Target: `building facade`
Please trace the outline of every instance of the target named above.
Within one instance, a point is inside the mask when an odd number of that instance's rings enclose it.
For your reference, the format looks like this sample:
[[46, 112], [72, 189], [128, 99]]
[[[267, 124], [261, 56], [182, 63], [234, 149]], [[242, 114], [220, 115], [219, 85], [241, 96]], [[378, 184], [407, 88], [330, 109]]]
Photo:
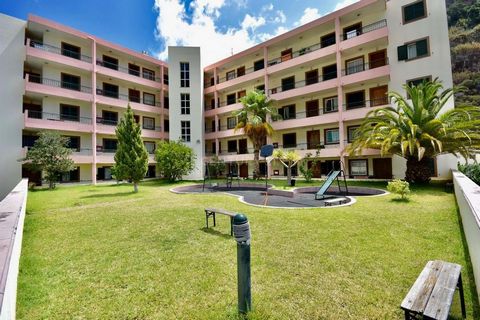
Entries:
[[[252, 89], [262, 89], [274, 102], [283, 119], [271, 122], [276, 133], [265, 142], [280, 148], [297, 150], [302, 157], [320, 150], [320, 162], [313, 168], [314, 176], [321, 177], [335, 167], [342, 167], [349, 177], [403, 178], [406, 161], [396, 156], [381, 157], [377, 150], [365, 150], [361, 156], [350, 157], [342, 151], [355, 138], [355, 130], [370, 110], [388, 105], [387, 91], [405, 92], [402, 85], [439, 77], [446, 88], [453, 87], [445, 1], [431, 0], [362, 0], [353, 4], [202, 69], [200, 48], [170, 47], [168, 64], [79, 31], [36, 16], [30, 16], [26, 22], [0, 14], [0, 23], [9, 30], [0, 36], [0, 45], [7, 54], [0, 55], [1, 81], [9, 80], [9, 87], [2, 87], [2, 110], [8, 110], [14, 120], [0, 119], [1, 124], [12, 136], [1, 136], [2, 148], [9, 151], [9, 157], [3, 155], [0, 176], [3, 181], [19, 179], [22, 175], [38, 181], [41, 177], [25, 168], [17, 161], [34, 142], [40, 130], [57, 130], [69, 137], [76, 169], [63, 177], [62, 181], [97, 181], [110, 179], [116, 145], [115, 127], [129, 103], [141, 128], [144, 142], [151, 155], [148, 176], [157, 176], [153, 154], [156, 143], [163, 139], [183, 139], [197, 153], [196, 168], [189, 178], [202, 179], [205, 163], [217, 156], [228, 164], [229, 170], [244, 177], [251, 176], [253, 169], [253, 147], [240, 130], [235, 132], [236, 119], [231, 112], [242, 108], [239, 99]], [[457, 162], [455, 156], [445, 155], [437, 158], [431, 165], [431, 176], [446, 179]], [[285, 175], [284, 169], [279, 163], [261, 164], [261, 171], [274, 176]], [[452, 98], [445, 110], [454, 107]]]

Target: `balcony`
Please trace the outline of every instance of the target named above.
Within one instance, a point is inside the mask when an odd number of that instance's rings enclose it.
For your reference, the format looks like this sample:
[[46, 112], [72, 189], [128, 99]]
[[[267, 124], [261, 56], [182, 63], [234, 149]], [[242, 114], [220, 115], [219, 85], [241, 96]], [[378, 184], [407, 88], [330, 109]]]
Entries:
[[362, 28], [354, 30], [351, 31], [343, 34], [342, 39], [344, 41], [354, 38], [367, 33], [387, 27], [387, 20], [383, 19], [368, 25], [362, 27]]
[[64, 48], [60, 48], [47, 44], [41, 43], [43, 42], [27, 39], [27, 55], [30, 56], [55, 62], [76, 67], [80, 69], [87, 70], [91, 71], [92, 67], [92, 57], [85, 55], [79, 53], [81, 52], [71, 51]]
[[317, 125], [321, 124], [334, 123], [339, 121], [338, 109], [327, 112], [322, 108], [318, 108], [317, 112], [307, 111], [298, 112], [294, 114], [291, 114], [278, 120], [272, 121], [272, 127], [276, 130], [281, 130], [293, 128], [297, 128]]
[[388, 34], [387, 21], [384, 19], [368, 25], [363, 27], [343, 34], [341, 41], [339, 45], [341, 51], [358, 46], [377, 40], [385, 38], [388, 38]]
[[57, 80], [44, 78], [40, 76], [30, 74], [26, 74], [25, 81], [26, 79], [26, 86], [25, 90], [28, 92], [32, 92], [37, 93], [44, 95], [50, 95], [60, 97], [66, 97], [68, 98], [86, 101], [91, 101], [92, 95], [91, 97], [92, 89], [89, 87], [80, 85], [79, 83], [73, 83]]
[[74, 149], [71, 155], [71, 159], [73, 160], [75, 164], [88, 164], [93, 162], [92, 154], [92, 150], [90, 149], [81, 148], [79, 149]]
[[344, 114], [343, 112], [343, 120], [345, 121], [362, 119], [366, 117], [368, 113], [373, 110], [372, 108], [384, 107], [389, 105], [389, 101], [388, 97], [384, 97], [375, 99], [362, 101], [351, 101], [343, 105]]
[[368, 70], [370, 70], [388, 65], [389, 63], [388, 57], [387, 57], [380, 59], [371, 61], [361, 64], [357, 64], [355, 65], [342, 70], [342, 76], [346, 76]]
[[68, 115], [59, 114], [25, 110], [24, 117], [24, 128], [35, 129], [46, 129], [63, 131], [82, 132], [93, 132], [92, 122], [91, 118]]
[[298, 96], [309, 93], [314, 92], [335, 88], [337, 83], [336, 79], [338, 74], [334, 72], [323, 75], [321, 75], [317, 78], [312, 78], [295, 82], [290, 83], [270, 89], [269, 90], [270, 97], [275, 100], [281, 100]]
[[120, 93], [116, 91], [109, 91], [98, 88], [96, 90], [97, 98], [97, 102], [103, 104], [119, 107], [126, 108], [129, 103], [133, 110], [134, 109], [136, 110], [148, 112], [158, 113], [160, 112], [161, 102], [149, 100], [145, 100], [138, 96], [131, 96]]
[[98, 72], [104, 75], [131, 82], [155, 88], [160, 88], [162, 84], [168, 85], [168, 78], [162, 80], [160, 77], [157, 77], [150, 73], [137, 70], [120, 66], [116, 64], [100, 60], [96, 60], [96, 65], [99, 66]]
[[342, 84], [343, 86], [373, 79], [382, 78], [382, 77], [389, 78], [390, 72], [389, 61], [387, 57], [380, 60], [372, 61], [361, 64], [356, 65], [342, 70]]
[[[119, 122], [118, 120], [105, 119], [98, 116], [96, 120], [97, 126], [97, 133], [100, 134], [115, 135], [115, 129]], [[162, 127], [158, 126], [153, 127], [147, 126], [142, 126], [142, 132], [141, 136], [144, 138], [163, 139], [168, 138], [168, 133], [162, 132]]]

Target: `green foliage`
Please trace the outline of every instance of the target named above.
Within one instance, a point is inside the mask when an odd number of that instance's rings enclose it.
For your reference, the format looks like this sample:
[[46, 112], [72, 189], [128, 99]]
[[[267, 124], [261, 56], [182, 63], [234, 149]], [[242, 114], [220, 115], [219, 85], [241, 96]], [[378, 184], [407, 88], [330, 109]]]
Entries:
[[387, 189], [389, 192], [400, 195], [402, 199], [406, 199], [410, 193], [409, 184], [407, 181], [404, 181], [399, 179], [395, 179], [389, 182], [388, 181]]
[[141, 138], [141, 128], [135, 121], [132, 109], [128, 106], [127, 110], [121, 120], [116, 129], [116, 135], [118, 140], [117, 149], [114, 159], [115, 159], [115, 164], [113, 168], [116, 180], [128, 180], [133, 182], [135, 192], [138, 191], [137, 183], [144, 179], [148, 169], [148, 153]]
[[210, 176], [216, 178], [219, 176], [223, 175], [223, 171], [224, 172], [226, 167], [225, 162], [221, 159], [219, 159], [217, 155], [214, 155], [212, 158], [210, 163], [208, 164], [209, 168], [209, 172]]
[[460, 171], [477, 184], [480, 185], [480, 165], [479, 163], [469, 164], [460, 164], [459, 162], [458, 167], [459, 171]]
[[[313, 176], [314, 172], [313, 173], [313, 168], [315, 168], [320, 161], [320, 149], [317, 149], [316, 154], [314, 157], [311, 153], [307, 153], [302, 163], [299, 167], [299, 169], [301, 173], [304, 177], [305, 178], [305, 182], [309, 183], [313, 180]], [[311, 162], [312, 164], [310, 168], [308, 168], [308, 162]]]
[[25, 165], [36, 171], [43, 171], [45, 174], [45, 179], [49, 184], [49, 188], [51, 189], [55, 188], [55, 184], [60, 178], [62, 173], [68, 172], [74, 169], [74, 162], [70, 158], [72, 150], [68, 148], [69, 138], [61, 136], [59, 132], [55, 131], [42, 131], [32, 148], [28, 150], [26, 157], [23, 161], [26, 161]]
[[294, 150], [291, 150], [285, 151], [282, 149], [275, 149], [273, 153], [273, 158], [280, 161], [287, 169], [287, 181], [288, 185], [291, 185], [291, 168], [297, 164], [301, 159], [300, 155]]
[[182, 179], [182, 176], [187, 175], [194, 169], [196, 156], [191, 148], [186, 145], [181, 141], [160, 141], [155, 152], [155, 157], [160, 173], [171, 182]]
[[473, 157], [480, 149], [480, 107], [458, 107], [442, 113], [442, 109], [453, 93], [452, 88], [442, 91], [443, 87], [437, 79], [432, 82], [425, 82], [416, 86], [404, 86], [411, 100], [407, 100], [403, 95], [394, 92], [388, 93], [396, 107], [389, 106], [370, 111], [357, 131], [358, 135], [351, 145], [346, 150], [351, 154], [358, 154], [365, 148], [379, 149], [382, 155], [389, 154], [395, 154], [407, 159], [407, 165], [406, 180], [410, 182], [427, 182], [429, 178], [422, 173], [428, 171], [428, 162], [421, 159], [430, 158], [442, 153], [450, 153], [459, 154], [467, 158]]
[[263, 91], [257, 90], [253, 90], [239, 100], [243, 105], [242, 109], [233, 112], [232, 115], [238, 118], [235, 130], [242, 130], [243, 132], [252, 143], [254, 150], [255, 175], [258, 175], [259, 171], [259, 150], [264, 145], [266, 138], [272, 135], [274, 130], [273, 129], [269, 122], [269, 117], [276, 120], [279, 116], [276, 110], [273, 106], [274, 101], [269, 99], [267, 95], [265, 95]]

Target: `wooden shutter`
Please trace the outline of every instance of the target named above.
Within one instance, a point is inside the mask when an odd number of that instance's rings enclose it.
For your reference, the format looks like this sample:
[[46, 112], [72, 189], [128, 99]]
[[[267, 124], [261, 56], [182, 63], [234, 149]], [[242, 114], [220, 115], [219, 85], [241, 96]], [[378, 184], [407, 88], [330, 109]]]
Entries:
[[407, 51], [407, 45], [405, 45], [397, 47], [398, 57], [398, 61], [407, 60], [408, 56]]

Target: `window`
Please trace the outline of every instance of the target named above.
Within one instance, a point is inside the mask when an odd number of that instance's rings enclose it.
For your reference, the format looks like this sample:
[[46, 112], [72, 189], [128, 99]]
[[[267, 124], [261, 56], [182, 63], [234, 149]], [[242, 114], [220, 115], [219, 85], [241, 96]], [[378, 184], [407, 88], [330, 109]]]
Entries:
[[142, 68], [142, 77], [149, 80], [155, 81], [155, 71], [146, 68]]
[[67, 136], [65, 137], [69, 139], [67, 147], [72, 150], [78, 152], [80, 151], [80, 137], [78, 136]]
[[61, 182], [76, 182], [80, 181], [79, 176], [80, 178], [80, 171], [79, 167], [77, 167], [72, 170], [61, 174]]
[[231, 153], [237, 153], [237, 140], [229, 140], [227, 143], [228, 152]]
[[285, 78], [281, 80], [282, 84], [282, 91], [285, 91], [290, 90], [295, 88], [295, 78], [294, 76], [290, 76], [292, 77]]
[[296, 146], [296, 133], [290, 133], [286, 134], [283, 134], [283, 148], [295, 148]]
[[430, 55], [429, 50], [429, 45], [428, 38], [424, 38], [416, 41], [408, 43], [404, 45], [397, 47], [398, 59], [399, 61], [406, 60], [410, 60], [424, 57]]
[[348, 134], [347, 139], [348, 143], [349, 143], [353, 142], [358, 135], [358, 128], [361, 126], [348, 126], [347, 128]]
[[61, 44], [61, 54], [65, 56], [80, 60], [81, 56], [81, 51], [80, 47], [76, 46], [63, 42]]
[[255, 71], [259, 70], [264, 69], [264, 60], [262, 59], [260, 60], [258, 60], [254, 62], [254, 71]]
[[42, 109], [43, 111], [42, 105], [40, 105], [33, 103], [23, 103], [23, 112], [25, 113], [26, 109], [28, 112], [28, 116], [29, 118], [42, 119]]
[[310, 85], [313, 84], [318, 83], [318, 69], [314, 69], [316, 70], [309, 71], [305, 73], [305, 79], [306, 85]]
[[236, 102], [236, 94], [235, 93], [227, 95], [227, 105], [235, 104]]
[[241, 99], [242, 97], [246, 96], [246, 90], [242, 90], [242, 91], [237, 92], [237, 99]]
[[365, 159], [360, 159], [356, 160], [349, 160], [349, 172], [350, 176], [367, 176], [368, 174], [368, 161]]
[[211, 154], [216, 154], [216, 143], [213, 141], [211, 144]]
[[[413, 86], [417, 86], [422, 83], [425, 82], [432, 81], [432, 77], [430, 76], [425, 76], [427, 77], [423, 77], [410, 80], [407, 80], [406, 84], [410, 87]], [[410, 99], [410, 98], [407, 92], [407, 98]]]
[[103, 139], [103, 152], [115, 152], [117, 148], [117, 140], [111, 139]]
[[149, 130], [155, 130], [155, 119], [151, 117], [145, 117], [144, 115], [143, 120], [143, 128]]
[[190, 114], [190, 94], [186, 93], [182, 93], [180, 94], [181, 106], [181, 113], [182, 115], [186, 115]]
[[156, 95], [144, 92], [143, 95], [143, 104], [154, 106], [156, 105], [155, 96]]
[[337, 128], [333, 128], [335, 129], [325, 129], [324, 133], [325, 143], [326, 145], [331, 144], [338, 144], [339, 142], [339, 129]]
[[169, 132], [169, 119], [164, 119], [164, 130], [165, 132]]
[[67, 89], [73, 90], [80, 91], [81, 85], [81, 81], [79, 76], [71, 75], [72, 74], [61, 73], [61, 87]]
[[78, 106], [68, 105], [64, 104], [60, 104], [60, 120], [73, 121], [79, 122], [80, 120], [80, 107]]
[[356, 23], [358, 24], [355, 24], [345, 28], [344, 29], [343, 36], [344, 34], [344, 40], [350, 39], [358, 36], [361, 35], [362, 29], [362, 24], [360, 23]]
[[114, 70], [118, 70], [118, 59], [114, 58], [109, 56], [103, 55], [103, 66], [107, 68], [113, 69]]
[[148, 153], [151, 154], [153, 154], [155, 150], [155, 144], [156, 143], [152, 142], [145, 141], [144, 144], [146, 148]]
[[164, 102], [163, 100], [164, 105], [162, 106], [166, 109], [169, 109], [169, 98], [168, 96], [164, 96]]
[[163, 83], [166, 85], [170, 84], [169, 83], [169, 78], [168, 74], [164, 74], [163, 79]]
[[306, 117], [314, 117], [319, 115], [319, 104], [318, 100], [314, 100], [310, 101], [307, 101], [306, 104]]
[[235, 79], [236, 73], [235, 75], [235, 70], [233, 70], [226, 73], [226, 80], [228, 81], [234, 79]]
[[238, 142], [238, 149], [239, 147], [238, 153], [241, 154], [247, 154], [248, 152], [248, 144], [247, 139], [240, 139]]
[[110, 111], [104, 110], [102, 112], [102, 123], [108, 125], [116, 126], [118, 122], [118, 114], [119, 113]]
[[139, 124], [140, 122], [140, 116], [138, 115], [134, 115], [134, 119], [136, 124]]
[[345, 63], [346, 65], [346, 75], [357, 73], [363, 71], [364, 71], [364, 57], [362, 56], [360, 57], [355, 58], [348, 60], [347, 59]]
[[360, 90], [362, 91], [351, 92], [346, 94], [346, 108], [347, 110], [365, 107], [365, 94], [364, 90]]
[[258, 85], [260, 86], [256, 86], [255, 89], [260, 91], [265, 92], [265, 85]]
[[338, 110], [338, 97], [336, 96], [332, 97], [324, 98], [323, 101], [323, 113], [337, 112]]
[[336, 37], [335, 32], [328, 34], [321, 37], [320, 40], [321, 48], [327, 47], [336, 43]]
[[403, 18], [403, 22], [404, 24], [418, 20], [426, 17], [426, 9], [425, 2], [424, 0], [420, 0], [402, 7]]
[[180, 86], [183, 87], [190, 87], [189, 82], [190, 84], [189, 63], [187, 62], [180, 62]]
[[245, 66], [240, 66], [242, 67], [237, 68], [237, 77], [239, 77], [245, 75]]
[[129, 95], [128, 93], [129, 101], [134, 102], [140, 103], [140, 92], [139, 90], [129, 89]]
[[116, 85], [111, 84], [107, 83], [103, 83], [103, 95], [107, 97], [117, 98], [118, 100], [119, 94], [119, 87]]
[[181, 139], [185, 142], [190, 142], [191, 140], [191, 130], [190, 121], [181, 121]]
[[322, 71], [323, 73], [323, 81], [327, 81], [328, 80], [337, 78], [337, 68], [336, 64], [334, 64], [327, 66], [323, 67]]
[[131, 76], [132, 75], [139, 77], [140, 75], [140, 67], [134, 64], [130, 63], [128, 65], [128, 72]]
[[286, 120], [291, 119], [295, 119], [296, 117], [296, 106], [297, 105], [294, 104], [290, 105], [284, 106], [279, 109], [279, 113], [285, 121]]
[[234, 129], [237, 123], [237, 121], [236, 117], [228, 117], [227, 120], [227, 129]]
[[292, 59], [292, 49], [290, 48], [281, 52], [281, 60], [282, 62]]

